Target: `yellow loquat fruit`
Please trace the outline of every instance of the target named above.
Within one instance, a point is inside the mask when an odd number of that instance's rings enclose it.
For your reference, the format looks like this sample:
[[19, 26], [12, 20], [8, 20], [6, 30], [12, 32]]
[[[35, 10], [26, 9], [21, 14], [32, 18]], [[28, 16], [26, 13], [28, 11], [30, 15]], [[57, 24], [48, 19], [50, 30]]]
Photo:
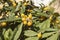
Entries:
[[14, 2], [12, 3], [15, 8], [16, 4], [16, 3]]
[[24, 17], [26, 15], [22, 13], [21, 16], [22, 17]]
[[7, 23], [6, 22], [2, 22], [1, 25], [2, 27], [3, 25], [3, 27], [7, 25]]
[[32, 19], [32, 14], [29, 14], [28, 17], [30, 19]]
[[50, 7], [48, 6], [44, 8], [44, 11], [49, 11], [50, 9]]
[[22, 21], [26, 21], [26, 20], [25, 16], [23, 19], [22, 17]]
[[23, 21], [23, 24], [26, 25], [27, 23], [27, 21]]
[[14, 16], [17, 18], [18, 18], [18, 16]]
[[58, 19], [57, 21], [56, 19], [56, 23], [59, 23]]
[[38, 38], [41, 38], [42, 36], [41, 32], [40, 34], [39, 32], [37, 35]]
[[23, 4], [24, 6], [28, 5], [26, 2]]
[[29, 26], [33, 25], [32, 24], [32, 22], [30, 21], [26, 24]]

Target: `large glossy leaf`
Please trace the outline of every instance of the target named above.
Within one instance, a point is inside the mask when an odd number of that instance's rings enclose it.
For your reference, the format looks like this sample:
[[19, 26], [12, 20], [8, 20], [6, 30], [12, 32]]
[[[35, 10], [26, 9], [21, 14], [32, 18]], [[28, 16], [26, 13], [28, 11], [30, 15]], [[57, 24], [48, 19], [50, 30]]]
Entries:
[[24, 30], [24, 35], [29, 36], [33, 36], [37, 35], [37, 32], [30, 30], [26, 30], [25, 32]]
[[57, 40], [59, 33], [55, 33], [57, 34], [54, 34], [50, 37], [45, 40]]
[[38, 37], [28, 37], [30, 38], [26, 38], [25, 40], [38, 40]]
[[23, 25], [22, 22], [19, 26], [18, 24], [18, 29], [15, 35], [13, 40], [17, 40], [19, 37], [22, 31], [22, 27]]
[[45, 38], [52, 35], [52, 34], [56, 32], [50, 32], [48, 33], [44, 33], [42, 36], [42, 38]]

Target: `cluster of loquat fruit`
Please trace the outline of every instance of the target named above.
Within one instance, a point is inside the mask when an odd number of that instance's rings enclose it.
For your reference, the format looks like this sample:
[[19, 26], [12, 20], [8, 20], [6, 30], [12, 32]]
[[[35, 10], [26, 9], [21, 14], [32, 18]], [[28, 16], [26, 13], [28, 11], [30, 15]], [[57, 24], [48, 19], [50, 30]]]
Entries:
[[29, 14], [28, 16], [22, 13], [21, 15], [23, 24], [26, 25], [31, 26], [32, 24], [32, 14]]

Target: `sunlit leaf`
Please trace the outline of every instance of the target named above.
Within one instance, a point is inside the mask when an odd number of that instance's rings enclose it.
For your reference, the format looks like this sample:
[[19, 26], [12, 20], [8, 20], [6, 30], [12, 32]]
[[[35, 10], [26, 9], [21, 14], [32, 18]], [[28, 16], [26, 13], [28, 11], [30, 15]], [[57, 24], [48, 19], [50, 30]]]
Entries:
[[15, 35], [13, 40], [17, 40], [19, 37], [22, 31], [22, 27], [23, 25], [22, 22], [19, 26], [18, 24], [18, 29]]
[[50, 28], [50, 19], [47, 19], [47, 20], [41, 23], [40, 23], [39, 27], [41, 31], [45, 31], [46, 29]]
[[37, 35], [37, 32], [35, 32], [31, 30], [26, 30], [25, 32], [24, 30], [24, 35], [29, 36], [33, 36]]

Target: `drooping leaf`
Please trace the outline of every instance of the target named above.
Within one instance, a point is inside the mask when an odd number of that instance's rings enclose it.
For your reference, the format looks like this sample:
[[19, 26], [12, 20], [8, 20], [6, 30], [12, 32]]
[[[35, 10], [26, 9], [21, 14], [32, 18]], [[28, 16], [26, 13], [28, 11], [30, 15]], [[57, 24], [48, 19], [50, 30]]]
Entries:
[[15, 35], [13, 40], [17, 40], [19, 37], [22, 31], [22, 27], [23, 25], [22, 22], [19, 26], [18, 24], [18, 29]]
[[25, 32], [24, 30], [24, 35], [29, 36], [33, 36], [37, 35], [37, 32], [35, 32], [31, 30], [26, 30]]
[[26, 38], [25, 40], [38, 40], [38, 37], [28, 37], [30, 38]]

